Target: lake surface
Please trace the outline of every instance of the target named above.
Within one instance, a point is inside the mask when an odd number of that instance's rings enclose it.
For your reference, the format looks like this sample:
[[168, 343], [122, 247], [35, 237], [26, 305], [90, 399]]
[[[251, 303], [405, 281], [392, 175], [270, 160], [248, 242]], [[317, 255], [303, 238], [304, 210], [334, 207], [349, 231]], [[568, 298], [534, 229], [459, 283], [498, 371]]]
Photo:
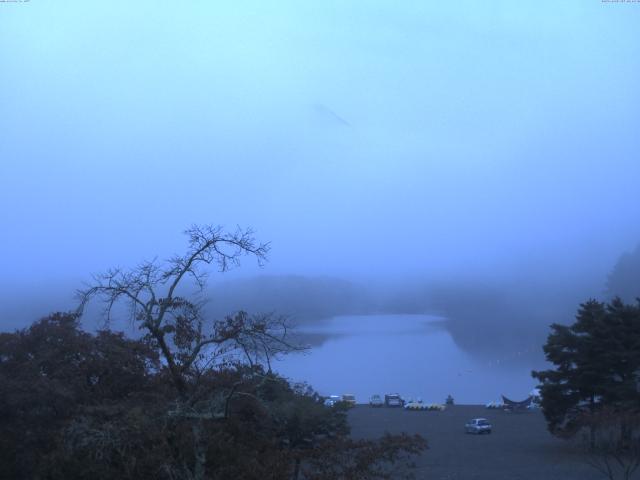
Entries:
[[323, 323], [295, 328], [301, 334], [325, 339], [322, 343], [305, 353], [289, 355], [274, 365], [275, 370], [294, 381], [306, 381], [323, 395], [353, 393], [360, 403], [367, 402], [370, 395], [397, 392], [407, 398], [421, 398], [426, 402], [442, 403], [448, 394], [452, 395], [457, 403], [476, 404], [499, 400], [501, 393], [516, 400], [524, 399], [537, 383], [529, 374], [533, 367], [521, 362], [510, 361], [508, 356], [497, 354], [495, 358], [479, 359], [461, 350], [444, 327], [441, 318], [422, 315], [367, 315], [335, 317]]

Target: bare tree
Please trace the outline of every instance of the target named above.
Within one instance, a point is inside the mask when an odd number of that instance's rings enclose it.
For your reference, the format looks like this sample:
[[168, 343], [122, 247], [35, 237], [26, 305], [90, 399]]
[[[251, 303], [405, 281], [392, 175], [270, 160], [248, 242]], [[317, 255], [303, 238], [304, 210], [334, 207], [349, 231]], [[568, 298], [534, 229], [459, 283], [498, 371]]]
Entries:
[[632, 410], [615, 410], [611, 408], [605, 408], [588, 416], [585, 421], [589, 428], [589, 433], [585, 432], [581, 439], [585, 461], [609, 480], [615, 480], [620, 479], [627, 480], [631, 479], [640, 466], [640, 413]]
[[92, 283], [78, 292], [80, 314], [88, 302], [95, 298], [104, 304], [107, 323], [115, 306], [121, 303], [127, 306], [130, 320], [142, 330], [152, 345], [158, 349], [178, 395], [172, 415], [191, 420], [195, 456], [191, 477], [198, 480], [205, 478], [206, 448], [203, 437], [203, 421], [224, 418], [233, 395], [243, 395], [241, 385], [235, 385], [230, 391], [213, 392], [199, 388], [201, 375], [214, 367], [235, 362], [240, 358], [251, 365], [264, 364], [271, 370], [271, 358], [297, 348], [287, 340], [287, 324], [283, 318], [270, 315], [249, 315], [242, 311], [220, 320], [207, 321], [199, 293], [181, 297], [180, 293], [195, 285], [200, 294], [207, 284], [208, 267], [215, 266], [221, 273], [238, 264], [243, 256], [253, 256], [262, 266], [269, 250], [269, 245], [255, 242], [252, 230], [239, 229], [230, 234], [218, 226], [193, 226], [185, 232], [189, 240], [186, 253], [174, 256], [165, 261], [146, 261], [129, 270], [113, 269], [94, 277]]

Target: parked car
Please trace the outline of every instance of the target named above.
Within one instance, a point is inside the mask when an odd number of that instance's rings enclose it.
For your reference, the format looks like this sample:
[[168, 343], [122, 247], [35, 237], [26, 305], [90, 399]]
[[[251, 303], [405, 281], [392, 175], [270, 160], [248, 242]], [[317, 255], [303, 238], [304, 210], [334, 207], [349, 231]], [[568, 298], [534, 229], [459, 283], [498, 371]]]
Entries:
[[370, 397], [369, 401], [369, 405], [372, 407], [382, 407], [384, 404], [384, 402], [380, 395], [375, 394]]
[[331, 395], [325, 399], [324, 404], [324, 405], [328, 407], [332, 407], [342, 400], [342, 397], [339, 395]]
[[402, 399], [400, 395], [396, 393], [397, 394], [386, 394], [385, 396], [385, 400], [384, 402], [387, 407], [403, 407], [405, 402]]
[[345, 394], [343, 395], [342, 396], [342, 401], [343, 401], [349, 405], [351, 406], [355, 406], [356, 404], [356, 399], [355, 395], [351, 394]]
[[483, 418], [476, 418], [471, 420], [465, 424], [465, 433], [481, 434], [485, 433], [490, 434], [492, 431], [492, 426], [487, 419]]

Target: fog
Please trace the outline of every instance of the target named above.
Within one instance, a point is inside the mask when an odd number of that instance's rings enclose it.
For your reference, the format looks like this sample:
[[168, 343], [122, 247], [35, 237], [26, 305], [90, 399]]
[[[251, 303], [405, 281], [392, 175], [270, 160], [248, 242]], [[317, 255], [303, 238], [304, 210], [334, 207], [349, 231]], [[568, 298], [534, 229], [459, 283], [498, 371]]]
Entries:
[[[507, 334], [506, 344], [533, 331], [542, 340], [550, 323], [569, 320], [579, 301], [607, 295], [606, 279], [623, 252], [631, 252], [640, 241], [640, 134], [640, 31], [637, 5], [582, 1], [404, 2], [180, 2], [33, 2], [0, 4], [0, 241], [3, 330], [19, 327], [53, 310], [71, 308], [73, 291], [93, 274], [114, 266], [133, 266], [142, 259], [163, 258], [185, 249], [183, 230], [195, 222], [254, 228], [258, 239], [271, 242], [269, 261], [262, 270], [250, 262], [221, 277], [213, 276], [212, 299], [229, 309], [247, 307], [281, 311], [302, 321], [346, 314], [381, 313], [428, 313], [450, 318], [453, 338], [467, 349], [474, 345], [464, 334], [466, 324]], [[284, 294], [272, 301], [246, 284], [285, 281]], [[288, 285], [306, 281], [309, 309]]]

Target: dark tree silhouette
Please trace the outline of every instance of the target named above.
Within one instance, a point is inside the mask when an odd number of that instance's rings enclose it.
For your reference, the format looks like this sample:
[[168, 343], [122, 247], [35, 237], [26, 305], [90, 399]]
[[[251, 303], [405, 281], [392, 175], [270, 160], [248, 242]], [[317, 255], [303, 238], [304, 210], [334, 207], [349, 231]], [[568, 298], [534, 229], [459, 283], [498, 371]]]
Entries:
[[201, 422], [203, 443], [206, 449], [205, 477], [212, 479], [386, 479], [406, 469], [408, 459], [426, 448], [423, 438], [403, 435], [386, 436], [378, 440], [350, 440], [346, 406], [327, 408], [318, 394], [306, 385], [290, 385], [286, 380], [255, 365], [223, 365], [203, 371], [198, 383], [204, 400], [207, 393], [225, 392], [222, 416], [208, 414], [197, 405], [192, 411], [176, 410], [176, 402], [181, 402], [167, 368], [163, 367], [156, 349], [144, 340], [131, 340], [118, 333], [103, 331], [92, 334], [80, 330], [77, 314], [55, 314], [17, 332], [0, 334], [0, 478], [14, 480], [90, 478], [94, 480], [123, 479], [185, 480], [193, 478], [194, 456], [196, 452], [192, 430], [194, 421]]
[[207, 449], [203, 431], [205, 421], [224, 417], [232, 397], [246, 394], [238, 383], [230, 391], [203, 389], [200, 380], [207, 369], [238, 360], [238, 355], [243, 355], [245, 360], [253, 365], [265, 360], [269, 366], [271, 357], [293, 350], [294, 346], [286, 340], [287, 326], [285, 320], [268, 315], [250, 316], [243, 311], [222, 320], [206, 322], [201, 300], [180, 296], [180, 291], [189, 287], [186, 283], [191, 279], [201, 292], [207, 284], [207, 266], [215, 264], [222, 273], [239, 264], [241, 256], [252, 255], [260, 264], [265, 261], [269, 246], [255, 242], [252, 231], [239, 229], [233, 233], [227, 233], [221, 227], [205, 226], [192, 226], [186, 233], [190, 243], [185, 254], [174, 256], [162, 263], [156, 260], [144, 262], [129, 270], [115, 269], [94, 277], [94, 283], [79, 292], [80, 312], [93, 297], [104, 302], [106, 317], [109, 321], [114, 305], [123, 301], [129, 308], [130, 319], [144, 331], [148, 340], [159, 352], [178, 395], [173, 415], [191, 419], [194, 457], [191, 472], [195, 480], [205, 479]]
[[627, 458], [636, 434], [633, 429], [640, 425], [636, 422], [634, 427], [624, 419], [637, 418], [640, 413], [640, 303], [634, 305], [624, 304], [618, 297], [607, 304], [592, 300], [580, 305], [575, 322], [569, 326], [554, 324], [544, 349], [548, 361], [556, 367], [545, 371], [533, 372], [533, 376], [540, 380], [541, 404], [550, 432], [562, 438], [575, 438], [587, 432], [590, 459], [610, 460], [619, 454], [618, 458]]
[[95, 413], [108, 405], [113, 410], [128, 411], [132, 405], [144, 403], [144, 398], [153, 398], [154, 380], [151, 372], [159, 367], [158, 356], [145, 342], [128, 339], [121, 334], [105, 331], [92, 335], [80, 330], [77, 314], [55, 314], [19, 332], [0, 334], [0, 478], [15, 479], [38, 479], [61, 469], [69, 473], [68, 478], [79, 478], [78, 472], [65, 470], [70, 464], [62, 462], [65, 432], [75, 420], [79, 422], [89, 411]]

